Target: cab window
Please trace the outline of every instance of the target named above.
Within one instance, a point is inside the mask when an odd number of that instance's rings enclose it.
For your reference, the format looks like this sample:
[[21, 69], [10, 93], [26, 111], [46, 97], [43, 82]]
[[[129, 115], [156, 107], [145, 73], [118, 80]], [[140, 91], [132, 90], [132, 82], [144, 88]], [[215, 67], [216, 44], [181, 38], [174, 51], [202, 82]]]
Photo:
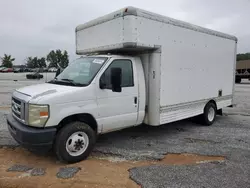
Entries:
[[121, 68], [122, 72], [122, 76], [121, 87], [133, 87], [134, 85], [133, 75], [133, 71], [132, 62], [129, 60], [125, 60], [126, 59], [122, 60], [114, 60], [109, 66], [103, 74], [101, 78], [102, 82], [104, 82], [106, 86], [105, 88], [107, 89], [111, 89], [111, 69], [114, 68]]

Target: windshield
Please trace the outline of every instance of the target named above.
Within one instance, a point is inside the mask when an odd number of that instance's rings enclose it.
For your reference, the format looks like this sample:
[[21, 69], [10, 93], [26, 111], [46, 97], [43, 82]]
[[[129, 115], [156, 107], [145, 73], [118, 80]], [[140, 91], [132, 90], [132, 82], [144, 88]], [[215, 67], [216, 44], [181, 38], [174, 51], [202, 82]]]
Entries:
[[69, 85], [80, 86], [84, 86], [89, 85], [95, 76], [107, 59], [106, 57], [82, 57], [78, 59], [77, 59], [71, 63], [69, 65], [65, 70], [54, 79], [52, 83], [56, 83], [60, 84], [60, 82], [65, 82], [69, 84]]

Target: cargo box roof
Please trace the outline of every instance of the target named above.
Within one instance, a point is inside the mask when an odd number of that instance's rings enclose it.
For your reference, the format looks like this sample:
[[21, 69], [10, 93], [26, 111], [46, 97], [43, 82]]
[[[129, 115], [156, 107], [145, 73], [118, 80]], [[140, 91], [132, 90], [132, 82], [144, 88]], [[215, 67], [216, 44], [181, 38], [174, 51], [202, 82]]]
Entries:
[[119, 17], [123, 17], [128, 15], [132, 15], [142, 17], [153, 20], [169, 24], [176, 26], [181, 27], [192, 30], [207, 34], [216, 36], [228, 39], [233, 40], [237, 42], [237, 38], [234, 36], [230, 35], [220, 32], [205, 28], [195, 25], [182, 21], [171, 18], [147, 11], [138, 8], [132, 7], [127, 7], [125, 8], [124, 8], [109, 14], [93, 20], [84, 24], [82, 24], [76, 27], [76, 31], [78, 31], [109, 21], [115, 19]]

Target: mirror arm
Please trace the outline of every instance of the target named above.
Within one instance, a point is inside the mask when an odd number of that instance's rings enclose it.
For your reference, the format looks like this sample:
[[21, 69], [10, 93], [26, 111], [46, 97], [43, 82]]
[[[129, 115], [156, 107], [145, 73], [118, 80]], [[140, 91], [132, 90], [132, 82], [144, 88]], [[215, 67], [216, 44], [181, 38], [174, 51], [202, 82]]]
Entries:
[[100, 83], [100, 89], [105, 89], [106, 84], [102, 83]]
[[105, 82], [101, 79], [99, 81], [99, 85], [100, 89], [105, 89], [106, 87], [106, 86]]

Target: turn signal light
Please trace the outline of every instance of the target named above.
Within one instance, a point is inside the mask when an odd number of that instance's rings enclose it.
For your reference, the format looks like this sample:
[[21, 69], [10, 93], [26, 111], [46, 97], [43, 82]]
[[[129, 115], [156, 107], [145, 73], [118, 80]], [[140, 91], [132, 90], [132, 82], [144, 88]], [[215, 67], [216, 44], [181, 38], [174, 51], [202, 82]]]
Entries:
[[40, 112], [40, 117], [47, 116], [48, 116], [48, 112], [44, 111], [45, 112]]

